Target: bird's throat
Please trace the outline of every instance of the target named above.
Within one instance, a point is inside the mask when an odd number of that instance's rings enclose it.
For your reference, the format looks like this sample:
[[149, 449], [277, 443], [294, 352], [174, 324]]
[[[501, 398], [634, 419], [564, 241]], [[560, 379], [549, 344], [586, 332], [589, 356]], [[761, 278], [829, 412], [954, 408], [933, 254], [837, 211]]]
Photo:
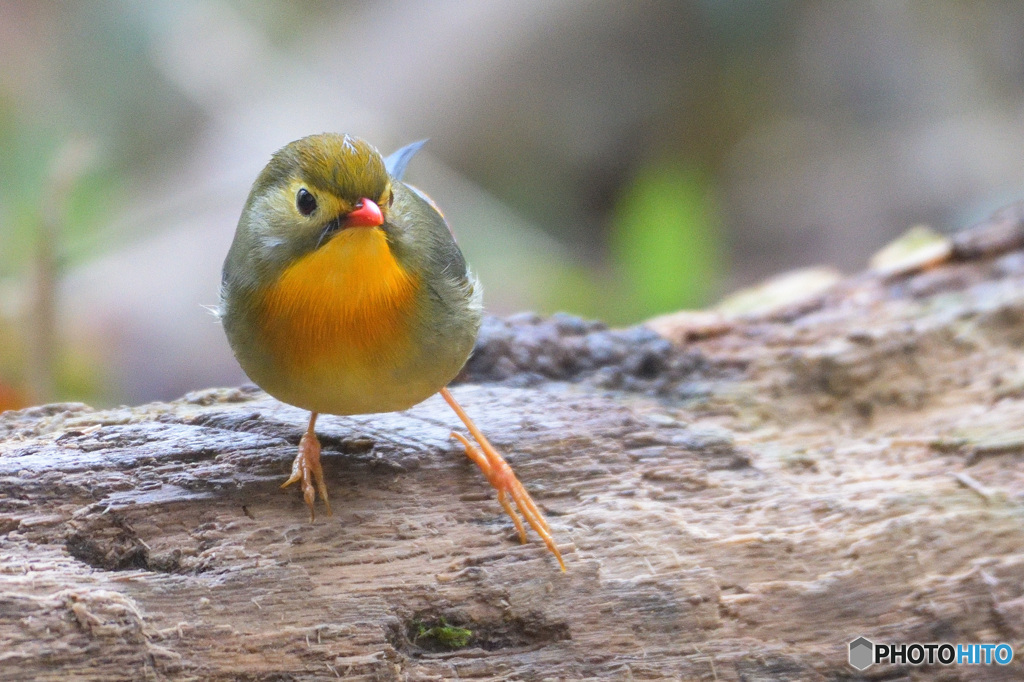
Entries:
[[342, 230], [319, 248], [290, 265], [272, 286], [265, 289], [259, 311], [263, 323], [259, 324], [268, 347], [278, 360], [295, 368], [304, 367], [312, 369], [325, 364], [350, 365], [353, 372], [366, 363], [385, 364], [408, 349], [418, 280], [394, 258], [382, 229], [357, 227]]

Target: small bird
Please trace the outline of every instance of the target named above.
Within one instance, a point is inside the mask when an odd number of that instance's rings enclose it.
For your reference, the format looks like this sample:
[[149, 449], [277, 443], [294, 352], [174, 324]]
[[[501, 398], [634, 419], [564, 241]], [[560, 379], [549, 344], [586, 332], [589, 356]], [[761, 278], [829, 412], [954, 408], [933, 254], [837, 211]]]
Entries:
[[477, 445], [460, 433], [452, 433], [497, 492], [498, 501], [513, 521], [523, 544], [527, 541], [525, 529], [510, 500], [566, 570], [543, 515], [499, 452], [492, 446], [447, 389], [472, 352], [482, 319], [481, 290], [438, 207], [423, 192], [402, 182], [405, 166], [426, 141], [409, 144], [385, 159], [373, 146], [353, 136], [329, 133], [300, 138], [277, 151], [253, 183], [224, 264], [218, 313], [239, 365], [254, 382], [278, 400], [312, 412], [284, 488], [299, 481], [313, 521], [317, 494], [331, 515], [315, 426], [319, 414], [349, 415], [406, 410], [438, 392], [466, 426]]

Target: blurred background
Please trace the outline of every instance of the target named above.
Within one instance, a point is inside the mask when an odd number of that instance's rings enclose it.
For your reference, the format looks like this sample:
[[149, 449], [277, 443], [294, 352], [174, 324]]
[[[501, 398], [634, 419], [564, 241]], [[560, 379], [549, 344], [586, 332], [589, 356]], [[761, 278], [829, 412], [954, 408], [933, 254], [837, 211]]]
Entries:
[[431, 138], [406, 177], [441, 204], [482, 282], [489, 312], [566, 310], [624, 326], [665, 311], [706, 306], [725, 293], [786, 269], [827, 263], [854, 272], [881, 246], [916, 223], [953, 230], [1024, 194], [1024, 3], [683, 1], [331, 2], [312, 0], [103, 1], [66, 4], [0, 0], [0, 410], [48, 400], [83, 400], [98, 405], [173, 398], [191, 389], [243, 381], [215, 318], [200, 306], [216, 304], [220, 268], [250, 184], [273, 151], [295, 138], [321, 131], [352, 132], [387, 152], [411, 140]]

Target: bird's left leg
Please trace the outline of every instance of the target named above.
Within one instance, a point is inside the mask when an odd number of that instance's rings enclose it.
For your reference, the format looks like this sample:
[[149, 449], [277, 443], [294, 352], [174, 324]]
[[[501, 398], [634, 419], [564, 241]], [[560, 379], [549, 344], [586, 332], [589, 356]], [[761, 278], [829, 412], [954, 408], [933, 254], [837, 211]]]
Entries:
[[310, 511], [311, 521], [315, 520], [315, 510], [314, 505], [318, 491], [324, 503], [327, 515], [332, 515], [320, 460], [321, 447], [315, 433], [315, 424], [318, 416], [318, 412], [312, 412], [307, 430], [300, 440], [299, 451], [293, 462], [292, 472], [290, 478], [280, 487], [284, 488], [300, 480], [304, 499]]
[[439, 392], [444, 399], [460, 418], [479, 445], [477, 449], [464, 435], [453, 432], [452, 436], [460, 441], [464, 447], [467, 455], [480, 469], [489, 482], [497, 491], [498, 500], [515, 525], [522, 543], [527, 543], [525, 528], [509, 501], [510, 496], [527, 522], [538, 534], [557, 559], [562, 571], [567, 571], [564, 562], [552, 536], [550, 528], [542, 514], [509, 465], [490, 443], [453, 397], [446, 387]]

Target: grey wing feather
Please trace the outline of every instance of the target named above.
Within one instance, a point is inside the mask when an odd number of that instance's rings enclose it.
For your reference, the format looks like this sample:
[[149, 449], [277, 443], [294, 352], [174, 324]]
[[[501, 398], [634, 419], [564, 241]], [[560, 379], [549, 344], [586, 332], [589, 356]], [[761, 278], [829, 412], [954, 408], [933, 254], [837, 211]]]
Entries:
[[394, 179], [401, 180], [408, 164], [414, 155], [427, 143], [428, 139], [424, 139], [409, 144], [395, 151], [384, 160], [387, 171]]

